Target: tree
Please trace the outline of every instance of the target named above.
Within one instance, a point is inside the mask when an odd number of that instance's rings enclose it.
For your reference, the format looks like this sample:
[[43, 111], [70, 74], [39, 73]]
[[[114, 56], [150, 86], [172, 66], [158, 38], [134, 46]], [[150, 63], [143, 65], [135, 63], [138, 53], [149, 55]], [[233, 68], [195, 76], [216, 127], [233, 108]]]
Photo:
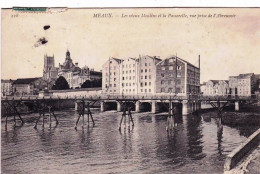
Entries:
[[81, 88], [91, 88], [92, 86], [92, 84], [90, 80], [86, 80], [81, 86]]
[[81, 86], [81, 88], [89, 88], [98, 87], [102, 87], [102, 79], [95, 79], [91, 81], [90, 80], [86, 80]]
[[60, 76], [55, 82], [55, 83], [52, 88], [54, 90], [62, 90], [69, 89], [69, 85], [65, 78], [62, 76]]

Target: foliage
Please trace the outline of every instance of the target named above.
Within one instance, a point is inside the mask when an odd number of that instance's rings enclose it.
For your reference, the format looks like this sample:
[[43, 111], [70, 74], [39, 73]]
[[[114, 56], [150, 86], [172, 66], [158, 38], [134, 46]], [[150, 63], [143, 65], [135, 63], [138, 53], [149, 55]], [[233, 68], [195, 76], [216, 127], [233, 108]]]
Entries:
[[55, 83], [52, 88], [54, 90], [62, 90], [69, 89], [69, 85], [65, 78], [62, 76], [60, 76], [55, 82]]
[[98, 87], [102, 87], [102, 79], [95, 79], [91, 81], [90, 80], [86, 80], [81, 86], [81, 88], [91, 88]]

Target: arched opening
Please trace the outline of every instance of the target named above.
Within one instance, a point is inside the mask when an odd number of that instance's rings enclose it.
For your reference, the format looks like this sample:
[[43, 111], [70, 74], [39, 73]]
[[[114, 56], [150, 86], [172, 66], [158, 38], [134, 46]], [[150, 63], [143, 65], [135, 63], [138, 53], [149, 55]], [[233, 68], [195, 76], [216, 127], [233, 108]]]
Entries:
[[105, 110], [108, 111], [113, 110], [117, 110], [117, 103], [115, 102], [105, 102]]
[[151, 112], [152, 107], [151, 109], [151, 103], [147, 102], [141, 102], [140, 105], [140, 112]]

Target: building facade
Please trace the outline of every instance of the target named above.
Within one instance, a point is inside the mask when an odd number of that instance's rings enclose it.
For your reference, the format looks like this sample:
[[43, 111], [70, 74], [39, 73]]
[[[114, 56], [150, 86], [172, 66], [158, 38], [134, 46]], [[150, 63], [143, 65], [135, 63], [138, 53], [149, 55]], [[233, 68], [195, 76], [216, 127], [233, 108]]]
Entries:
[[257, 90], [259, 86], [258, 85], [257, 75], [256, 77], [254, 73], [249, 73], [245, 74], [240, 74], [237, 76], [230, 76], [229, 78], [229, 82], [230, 94], [232, 95], [245, 96], [249, 96], [253, 94], [257, 91]]
[[156, 73], [157, 75], [156, 68], [157, 64], [161, 61], [163, 61], [158, 57], [154, 56], [150, 56], [146, 55], [147, 56], [143, 56], [139, 57], [138, 62], [138, 70], [137, 68], [138, 76], [137, 74], [138, 82], [138, 94], [155, 94], [156, 92]]
[[102, 67], [102, 88], [103, 92], [108, 93], [115, 94], [119, 94], [120, 92], [120, 76], [121, 78], [120, 71], [120, 65], [122, 61], [122, 59], [115, 58], [111, 57], [113, 58], [109, 58], [109, 60], [105, 62]]
[[230, 94], [229, 87], [229, 81], [227, 80], [209, 80], [206, 84], [205, 89], [203, 95], [226, 95]]
[[184, 94], [188, 93], [193, 94], [199, 94], [200, 92], [200, 72], [199, 68], [180, 58], [175, 56], [170, 56], [172, 57], [167, 58], [156, 65], [156, 92], [159, 93], [167, 93]]
[[120, 68], [120, 85], [121, 83], [120, 89], [120, 93], [123, 94], [137, 94], [138, 92], [138, 59], [134, 58], [128, 58], [126, 59], [121, 61]]
[[13, 89], [12, 88], [14, 80], [10, 80], [12, 79], [8, 80], [1, 80], [1, 95], [4, 96], [8, 96], [13, 94]]

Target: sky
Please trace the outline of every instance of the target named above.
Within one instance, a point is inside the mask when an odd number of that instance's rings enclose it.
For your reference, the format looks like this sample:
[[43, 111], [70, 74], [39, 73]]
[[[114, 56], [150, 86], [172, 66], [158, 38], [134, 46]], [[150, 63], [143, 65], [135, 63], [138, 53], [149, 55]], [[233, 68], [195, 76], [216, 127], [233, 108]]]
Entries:
[[[201, 58], [201, 83], [210, 80], [226, 80], [230, 76], [237, 75], [241, 73], [252, 73], [260, 74], [260, 9], [254, 8], [142, 8], [131, 9], [130, 8], [118, 9], [69, 9], [63, 12], [51, 13], [25, 13], [17, 12], [7, 9], [2, 9], [1, 38], [1, 79], [11, 79], [37, 77], [41, 77], [43, 72], [44, 54], [55, 56], [55, 66], [64, 62], [67, 49], [69, 50], [74, 63], [78, 62], [80, 67], [87, 66], [98, 71], [101, 70], [102, 66], [109, 57], [123, 58], [132, 57], [138, 57], [143, 55], [158, 56], [163, 59], [171, 55], [175, 55], [197, 66], [199, 54]], [[112, 13], [112, 18], [95, 18], [93, 14], [107, 14]], [[208, 17], [215, 14], [228, 15], [232, 15], [235, 17]], [[157, 17], [141, 17], [142, 13], [148, 15], [152, 14]], [[43, 38], [47, 41], [44, 45], [37, 42]], [[46, 30], [42, 28], [48, 24], [50, 28]], [[177, 14], [186, 17], [176, 17]], [[205, 17], [198, 17], [198, 15], [204, 15]], [[131, 15], [135, 15], [135, 17], [128, 17]]]

